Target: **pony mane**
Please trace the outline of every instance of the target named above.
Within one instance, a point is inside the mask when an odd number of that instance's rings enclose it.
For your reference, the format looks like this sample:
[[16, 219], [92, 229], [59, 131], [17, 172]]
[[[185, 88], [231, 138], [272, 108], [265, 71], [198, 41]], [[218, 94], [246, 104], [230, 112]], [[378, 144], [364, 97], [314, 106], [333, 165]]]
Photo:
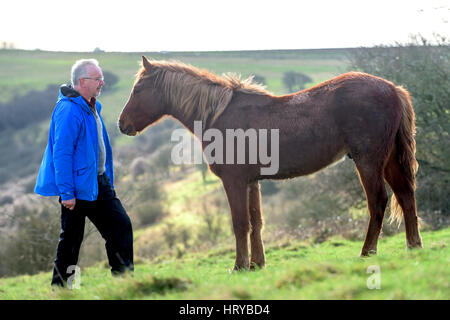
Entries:
[[190, 65], [177, 61], [161, 61], [151, 60], [151, 69], [147, 70], [143, 67], [139, 70], [135, 83], [141, 78], [153, 78], [153, 81], [163, 94], [164, 98], [171, 104], [180, 108], [184, 115], [189, 117], [195, 115], [200, 117], [204, 127], [209, 120], [211, 125], [224, 111], [230, 102], [234, 91], [260, 95], [273, 95], [264, 88], [264, 86], [253, 82], [253, 76], [246, 79], [241, 79], [239, 75], [229, 73], [222, 76], [218, 76], [204, 69], [202, 70]]

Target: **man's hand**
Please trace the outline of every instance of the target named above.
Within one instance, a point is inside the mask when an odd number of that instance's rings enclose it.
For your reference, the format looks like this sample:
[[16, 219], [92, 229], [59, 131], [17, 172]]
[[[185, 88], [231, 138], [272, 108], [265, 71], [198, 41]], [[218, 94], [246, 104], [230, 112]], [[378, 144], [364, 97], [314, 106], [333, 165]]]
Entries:
[[76, 202], [76, 199], [74, 198], [69, 200], [63, 201], [61, 202], [63, 206], [69, 209], [69, 210], [73, 210], [75, 206]]

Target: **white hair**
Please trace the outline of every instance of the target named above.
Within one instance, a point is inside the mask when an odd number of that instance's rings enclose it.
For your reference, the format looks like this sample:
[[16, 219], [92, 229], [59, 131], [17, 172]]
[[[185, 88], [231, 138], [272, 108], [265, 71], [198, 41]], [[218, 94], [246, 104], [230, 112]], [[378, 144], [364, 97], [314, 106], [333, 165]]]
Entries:
[[87, 71], [89, 66], [95, 66], [99, 68], [99, 64], [97, 60], [95, 59], [83, 59], [76, 61], [71, 70], [71, 78], [72, 86], [78, 85], [80, 78], [82, 78], [87, 75]]

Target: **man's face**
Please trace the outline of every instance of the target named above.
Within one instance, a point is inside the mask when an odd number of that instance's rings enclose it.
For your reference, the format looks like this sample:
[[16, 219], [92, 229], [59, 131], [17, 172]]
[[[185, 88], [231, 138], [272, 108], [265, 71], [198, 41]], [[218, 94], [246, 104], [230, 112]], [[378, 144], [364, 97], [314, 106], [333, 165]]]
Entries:
[[87, 95], [91, 97], [97, 97], [100, 95], [101, 89], [104, 84], [103, 75], [101, 69], [95, 66], [89, 66], [87, 71], [87, 75], [85, 76], [80, 79], [80, 84], [83, 88]]

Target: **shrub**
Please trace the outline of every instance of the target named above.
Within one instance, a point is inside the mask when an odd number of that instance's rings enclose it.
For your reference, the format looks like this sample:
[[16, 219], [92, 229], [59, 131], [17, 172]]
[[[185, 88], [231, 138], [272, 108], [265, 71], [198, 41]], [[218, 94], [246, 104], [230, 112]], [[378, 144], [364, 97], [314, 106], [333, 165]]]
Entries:
[[290, 71], [283, 74], [283, 83], [288, 90], [289, 92], [293, 92], [302, 90], [305, 88], [306, 84], [313, 81], [310, 77], [302, 73], [291, 71]]
[[139, 181], [135, 181], [130, 187], [134, 195], [133, 200], [129, 202], [132, 206], [130, 210], [131, 214], [136, 217], [141, 225], [145, 226], [153, 224], [160, 220], [168, 214], [165, 205], [165, 203], [167, 196], [163, 188], [161, 187], [160, 182], [152, 178], [148, 174], [140, 175]]
[[58, 210], [54, 207], [46, 205], [41, 208], [34, 208], [23, 206], [16, 207], [12, 216], [9, 221], [10, 227], [7, 237], [2, 243], [1, 259], [3, 264], [3, 272], [2, 276], [13, 276], [23, 274], [34, 274], [41, 271], [47, 271], [51, 270], [53, 264], [60, 227], [60, 222]]
[[145, 226], [154, 224], [167, 214], [162, 205], [160, 201], [145, 201], [147, 202], [140, 203], [133, 208], [134, 212], [138, 218], [141, 226]]

